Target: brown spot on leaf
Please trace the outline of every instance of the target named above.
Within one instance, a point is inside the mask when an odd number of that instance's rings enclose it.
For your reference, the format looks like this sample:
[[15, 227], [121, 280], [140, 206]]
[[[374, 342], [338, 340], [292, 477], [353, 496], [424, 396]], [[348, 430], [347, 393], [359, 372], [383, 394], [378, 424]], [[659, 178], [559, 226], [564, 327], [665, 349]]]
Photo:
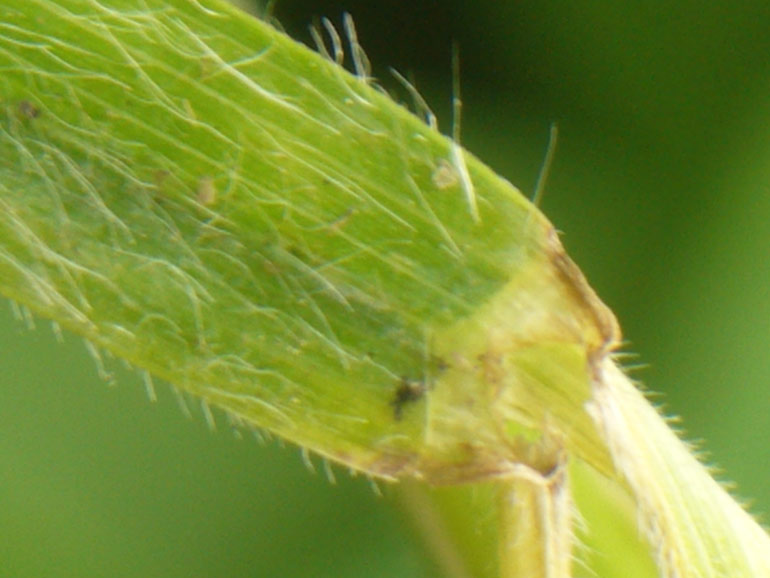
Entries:
[[217, 196], [217, 189], [213, 177], [205, 176], [199, 179], [196, 195], [196, 198], [199, 203], [205, 206], [209, 206], [215, 203]]
[[21, 118], [29, 120], [39, 117], [41, 113], [40, 108], [29, 100], [21, 100], [18, 105], [18, 113]]

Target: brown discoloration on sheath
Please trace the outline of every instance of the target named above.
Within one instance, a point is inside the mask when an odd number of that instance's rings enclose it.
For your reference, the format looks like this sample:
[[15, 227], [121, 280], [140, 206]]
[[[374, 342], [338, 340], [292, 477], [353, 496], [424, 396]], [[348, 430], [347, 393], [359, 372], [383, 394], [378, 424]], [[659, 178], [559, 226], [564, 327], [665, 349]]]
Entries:
[[543, 436], [536, 440], [531, 441], [518, 437], [508, 443], [503, 443], [497, 448], [481, 445], [472, 440], [458, 441], [447, 455], [435, 455], [422, 452], [397, 452], [385, 451], [364, 465], [357, 457], [344, 453], [338, 453], [327, 457], [361, 471], [388, 481], [394, 481], [412, 478], [424, 481], [434, 486], [442, 486], [505, 479], [515, 475], [522, 465], [547, 477], [551, 476], [565, 457], [563, 439], [546, 429]]
[[383, 453], [378, 455], [373, 459], [367, 462], [362, 462], [359, 456], [355, 456], [345, 453], [337, 453], [324, 456], [338, 463], [345, 464], [351, 468], [351, 471], [357, 471], [380, 478], [387, 481], [396, 481], [403, 478], [414, 475], [415, 463], [418, 460], [416, 454], [410, 453]]
[[563, 435], [551, 428], [546, 423], [542, 428], [542, 434], [538, 439], [530, 441], [518, 435], [510, 444], [512, 454], [518, 457], [517, 462], [522, 463], [545, 477], [551, 476], [566, 460], [566, 450]]
[[542, 438], [530, 442], [519, 437], [509, 444], [501, 444], [499, 451], [477, 445], [472, 441], [459, 442], [453, 449], [454, 458], [448, 460], [423, 456], [419, 463], [409, 464], [408, 469], [404, 471], [435, 486], [462, 484], [514, 477], [522, 465], [546, 477], [550, 476], [565, 459], [565, 451], [559, 437], [551, 437], [547, 431]]
[[498, 351], [489, 346], [485, 352], [477, 356], [485, 381], [491, 385], [496, 385], [500, 383], [505, 376], [505, 369], [503, 366], [503, 353]]
[[547, 248], [549, 260], [553, 263], [559, 275], [569, 289], [583, 306], [583, 311], [592, 321], [598, 332], [598, 343], [589, 343], [589, 359], [592, 366], [596, 366], [600, 360], [619, 345], [621, 338], [621, 331], [618, 323], [613, 313], [599, 298], [595, 292], [590, 286], [582, 272], [566, 253], [555, 230], [551, 228], [548, 235], [548, 243]]

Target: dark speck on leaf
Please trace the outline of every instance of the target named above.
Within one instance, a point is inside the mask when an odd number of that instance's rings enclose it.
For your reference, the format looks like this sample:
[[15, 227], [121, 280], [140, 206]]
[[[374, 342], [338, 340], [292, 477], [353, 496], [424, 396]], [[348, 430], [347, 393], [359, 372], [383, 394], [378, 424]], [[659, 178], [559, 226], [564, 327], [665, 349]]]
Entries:
[[416, 380], [405, 377], [402, 377], [395, 392], [394, 396], [390, 404], [393, 408], [394, 414], [394, 419], [399, 422], [403, 416], [404, 406], [417, 401], [424, 397], [427, 390], [426, 383], [422, 380]]
[[40, 109], [33, 103], [27, 100], [21, 100], [18, 105], [18, 111], [20, 116], [24, 119], [32, 119], [37, 118], [40, 114]]

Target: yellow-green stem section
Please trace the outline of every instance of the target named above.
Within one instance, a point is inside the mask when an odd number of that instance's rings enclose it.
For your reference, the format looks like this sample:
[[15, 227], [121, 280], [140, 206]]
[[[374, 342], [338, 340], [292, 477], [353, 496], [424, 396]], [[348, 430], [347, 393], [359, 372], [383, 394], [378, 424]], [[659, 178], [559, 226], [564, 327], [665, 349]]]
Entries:
[[733, 577], [740, 578], [770, 576], [770, 540], [767, 534], [728, 494], [709, 474], [622, 371], [608, 359], [601, 367], [601, 380], [595, 384], [593, 398], [588, 407], [605, 439], [616, 467], [628, 484], [638, 505], [641, 524], [654, 549], [661, 575], [672, 578], [681, 576], [711, 578]]
[[574, 539], [573, 532], [574, 522], [573, 517], [574, 511], [568, 484], [566, 466], [564, 462], [554, 464], [553, 470], [544, 474], [523, 466], [501, 489], [501, 500], [500, 509], [502, 516], [500, 546], [501, 578], [516, 578], [526, 576], [541, 576], [545, 578], [569, 578], [572, 574]]

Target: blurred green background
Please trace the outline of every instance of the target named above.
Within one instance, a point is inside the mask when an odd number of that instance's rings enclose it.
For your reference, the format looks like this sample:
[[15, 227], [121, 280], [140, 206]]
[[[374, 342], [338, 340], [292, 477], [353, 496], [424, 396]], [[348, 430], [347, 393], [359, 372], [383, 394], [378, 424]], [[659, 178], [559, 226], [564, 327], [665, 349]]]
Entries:
[[[340, 25], [343, 10], [354, 14], [360, 39], [382, 84], [397, 91], [389, 65], [412, 78], [438, 114], [442, 131], [451, 133], [451, 44], [456, 40], [462, 57], [463, 144], [527, 193], [532, 191], [545, 152], [550, 122], [560, 125], [559, 145], [542, 205], [594, 287], [619, 316], [635, 362], [648, 365], [634, 374], [662, 396], [667, 412], [682, 415], [686, 438], [702, 440], [710, 463], [718, 464], [756, 513], [770, 512], [770, 345], [770, 33], [770, 4], [763, 0], [736, 2], [629, 2], [488, 1], [484, 2], [278, 0], [274, 15], [292, 36], [309, 44], [308, 24], [324, 14]], [[81, 341], [71, 337], [58, 344], [46, 321], [32, 331], [13, 317], [7, 303], [0, 314], [0, 577], [364, 576], [436, 576], [399, 514], [364, 481], [336, 469], [337, 485], [328, 483], [319, 462], [316, 476], [309, 473], [296, 448], [236, 439], [220, 415], [217, 433], [211, 434], [197, 409], [188, 420], [165, 385], [158, 384], [159, 403], [149, 404], [141, 378], [111, 362], [117, 387], [106, 387]]]

